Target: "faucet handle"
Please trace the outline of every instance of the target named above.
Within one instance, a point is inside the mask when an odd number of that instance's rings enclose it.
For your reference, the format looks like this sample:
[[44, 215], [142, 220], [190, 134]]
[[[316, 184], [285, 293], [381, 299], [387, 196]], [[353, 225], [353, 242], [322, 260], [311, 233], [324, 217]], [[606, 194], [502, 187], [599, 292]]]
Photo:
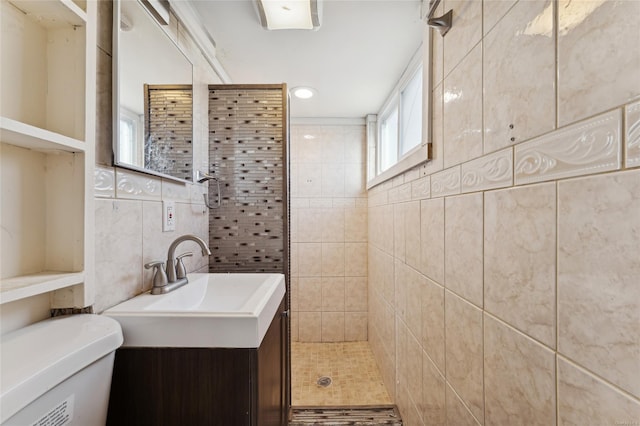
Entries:
[[165, 270], [163, 261], [153, 261], [143, 265], [147, 269], [154, 268], [153, 287], [162, 287], [168, 284], [168, 278]]
[[185, 257], [189, 257], [193, 256], [193, 252], [187, 252], [180, 255], [176, 256], [177, 263], [176, 264], [176, 278], [179, 279], [185, 278], [187, 274], [185, 265], [184, 264], [182, 258]]

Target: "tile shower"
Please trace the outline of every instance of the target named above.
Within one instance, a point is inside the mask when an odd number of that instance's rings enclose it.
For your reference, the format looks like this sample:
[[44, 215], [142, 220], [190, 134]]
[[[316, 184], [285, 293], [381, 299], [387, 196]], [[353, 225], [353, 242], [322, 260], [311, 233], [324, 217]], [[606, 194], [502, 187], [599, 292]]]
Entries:
[[369, 341], [389, 391], [408, 425], [599, 424], [637, 424], [640, 419], [640, 301], [638, 250], [640, 230], [640, 60], [639, 3], [626, 1], [444, 1], [437, 13], [454, 9], [454, 26], [445, 38], [434, 36], [433, 161], [369, 190]]

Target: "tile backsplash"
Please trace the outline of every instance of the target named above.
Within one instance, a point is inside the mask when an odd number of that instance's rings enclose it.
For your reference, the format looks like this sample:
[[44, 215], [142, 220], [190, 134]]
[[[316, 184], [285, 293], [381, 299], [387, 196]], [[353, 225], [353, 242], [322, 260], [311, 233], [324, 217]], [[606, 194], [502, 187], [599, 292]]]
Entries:
[[637, 424], [640, 420], [640, 299], [638, 249], [640, 245], [640, 77], [640, 33], [635, 22], [640, 14], [639, 1], [544, 1], [444, 0], [437, 14], [453, 9], [453, 27], [444, 38], [433, 32], [433, 160], [368, 191], [369, 242], [369, 340], [388, 389], [407, 424], [491, 425], [514, 424]]

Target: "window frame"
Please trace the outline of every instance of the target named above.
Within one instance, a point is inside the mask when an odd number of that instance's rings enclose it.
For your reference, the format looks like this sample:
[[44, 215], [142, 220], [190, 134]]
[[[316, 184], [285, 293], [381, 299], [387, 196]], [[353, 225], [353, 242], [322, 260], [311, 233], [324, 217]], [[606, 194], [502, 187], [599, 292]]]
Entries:
[[[377, 115], [367, 115], [367, 158], [370, 163], [367, 166], [367, 190], [431, 159], [431, 95], [432, 91], [431, 68], [432, 63], [431, 46], [431, 33], [428, 28], [424, 29], [422, 46], [416, 52], [407, 66], [402, 76], [385, 102]], [[381, 147], [380, 126], [382, 117], [386, 117], [393, 108], [400, 108], [400, 96], [403, 91], [422, 67], [422, 142], [408, 151], [404, 155], [400, 155], [401, 139], [400, 118], [399, 114], [397, 151], [398, 155], [396, 163], [385, 170], [381, 172]]]

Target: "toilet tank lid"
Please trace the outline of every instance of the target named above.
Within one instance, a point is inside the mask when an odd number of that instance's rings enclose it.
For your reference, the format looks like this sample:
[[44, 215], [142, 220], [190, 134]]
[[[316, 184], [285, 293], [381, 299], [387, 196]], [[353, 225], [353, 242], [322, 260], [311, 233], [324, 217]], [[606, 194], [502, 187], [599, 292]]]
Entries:
[[82, 369], [117, 349], [124, 341], [119, 323], [111, 318], [93, 314], [85, 314], [52, 318], [28, 326], [1, 336], [0, 354], [0, 423], [4, 422], [17, 412], [49, 390]]

